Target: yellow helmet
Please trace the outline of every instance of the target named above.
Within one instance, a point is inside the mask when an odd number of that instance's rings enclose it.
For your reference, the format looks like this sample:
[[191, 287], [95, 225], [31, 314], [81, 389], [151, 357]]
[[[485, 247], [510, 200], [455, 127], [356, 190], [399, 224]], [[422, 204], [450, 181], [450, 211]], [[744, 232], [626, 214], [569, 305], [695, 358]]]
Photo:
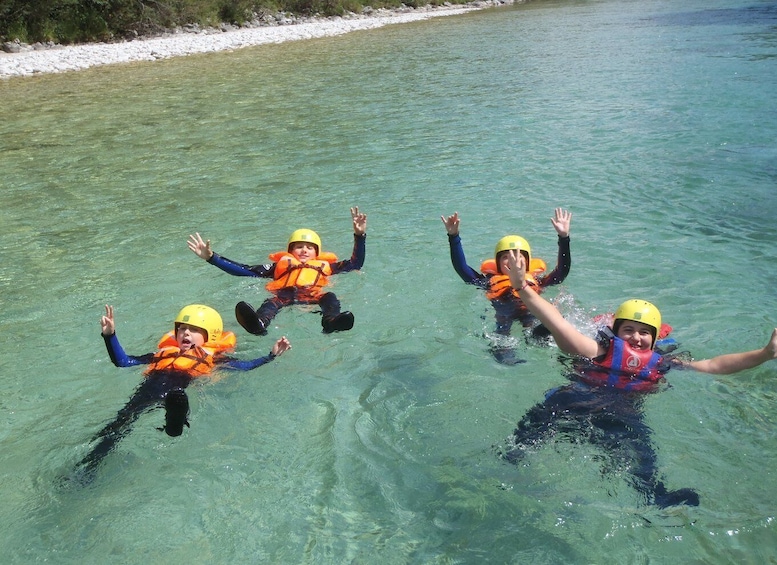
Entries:
[[495, 249], [495, 257], [497, 257], [501, 252], [509, 250], [516, 249], [529, 256], [529, 261], [531, 257], [531, 251], [530, 246], [527, 240], [520, 236], [514, 235], [509, 235], [500, 239], [497, 243]]
[[653, 344], [655, 345], [656, 336], [659, 334], [661, 326], [661, 314], [657, 307], [651, 303], [644, 300], [636, 299], [630, 299], [620, 305], [613, 316], [614, 326], [617, 324], [618, 320], [627, 320], [639, 322], [649, 326], [653, 329]]
[[179, 324], [184, 323], [201, 329], [207, 332], [207, 336], [206, 341], [217, 341], [221, 336], [223, 329], [223, 322], [219, 313], [212, 308], [204, 305], [197, 304], [193, 304], [184, 307], [177, 315], [174, 326], [176, 332], [177, 332]]
[[497, 262], [497, 270], [501, 272], [499, 265], [499, 254], [502, 252], [514, 249], [518, 250], [525, 256], [528, 270], [531, 262], [531, 250], [528, 241], [522, 237], [517, 235], [507, 235], [498, 241], [495, 248], [495, 258]]
[[293, 232], [289, 238], [287, 250], [290, 250], [292, 243], [303, 242], [310, 243], [316, 246], [317, 253], [320, 253], [321, 249], [321, 240], [317, 233], [309, 229], [298, 229]]

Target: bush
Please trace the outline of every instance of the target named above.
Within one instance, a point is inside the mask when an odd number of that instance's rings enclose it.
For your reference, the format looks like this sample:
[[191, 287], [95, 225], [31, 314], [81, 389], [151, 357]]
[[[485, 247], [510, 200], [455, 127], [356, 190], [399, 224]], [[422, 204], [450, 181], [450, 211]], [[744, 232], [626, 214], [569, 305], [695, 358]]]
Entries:
[[[198, 24], [202, 26], [213, 26], [223, 23], [242, 24], [252, 19], [255, 13], [291, 12], [295, 14], [329, 16], [360, 11], [364, 6], [396, 8], [403, 0], [379, 0], [363, 3], [359, 0], [0, 0], [0, 42], [18, 39], [23, 42], [52, 41], [59, 43], [71, 43], [108, 40], [137, 34], [145, 35], [188, 24]], [[440, 4], [443, 0], [405, 0], [405, 5], [420, 6], [429, 3]], [[462, 3], [467, 0], [451, 0], [455, 3]]]

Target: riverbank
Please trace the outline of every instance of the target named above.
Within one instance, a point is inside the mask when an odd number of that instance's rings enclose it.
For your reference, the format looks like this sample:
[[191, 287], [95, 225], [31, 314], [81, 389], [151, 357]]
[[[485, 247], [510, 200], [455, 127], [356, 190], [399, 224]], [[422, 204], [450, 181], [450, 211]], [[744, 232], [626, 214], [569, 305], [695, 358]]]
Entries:
[[367, 10], [363, 13], [331, 18], [286, 19], [278, 16], [271, 21], [264, 20], [245, 27], [235, 28], [226, 25], [218, 29], [206, 29], [180, 30], [160, 36], [121, 42], [49, 47], [35, 49], [29, 46], [15, 53], [0, 52], [0, 79], [75, 71], [97, 66], [143, 61], [151, 61], [200, 53], [234, 50], [257, 45], [341, 35], [355, 31], [373, 29], [387, 25], [412, 22], [436, 17], [455, 15], [496, 6], [512, 4], [512, 0], [484, 0], [463, 5], [429, 6], [418, 8], [404, 8], [397, 10]]

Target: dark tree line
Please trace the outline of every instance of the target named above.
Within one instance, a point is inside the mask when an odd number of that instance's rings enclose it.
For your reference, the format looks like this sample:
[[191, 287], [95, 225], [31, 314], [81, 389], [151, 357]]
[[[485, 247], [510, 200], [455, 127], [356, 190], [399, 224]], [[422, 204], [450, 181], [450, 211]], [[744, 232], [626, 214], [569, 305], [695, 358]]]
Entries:
[[[317, 15], [324, 16], [341, 15], [347, 12], [360, 12], [364, 6], [393, 8], [402, 5], [415, 6], [430, 4], [441, 4], [444, 0], [378, 0], [374, 1], [354, 0], [0, 0], [0, 41], [18, 40], [25, 43], [43, 42], [66, 43], [78, 43], [94, 41], [108, 41], [140, 35], [147, 35], [189, 24], [204, 26], [216, 26], [222, 23], [243, 24], [258, 15], [282, 12], [300, 15]], [[465, 0], [453, 0], [454, 4]]]

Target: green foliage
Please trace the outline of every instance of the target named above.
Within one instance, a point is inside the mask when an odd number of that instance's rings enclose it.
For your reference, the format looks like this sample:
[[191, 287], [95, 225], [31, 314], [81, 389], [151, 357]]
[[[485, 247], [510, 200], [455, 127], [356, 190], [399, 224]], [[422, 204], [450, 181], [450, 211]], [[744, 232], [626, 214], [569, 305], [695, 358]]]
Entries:
[[241, 24], [251, 20], [253, 16], [254, 1], [249, 0], [223, 0], [220, 4], [218, 14], [220, 21], [228, 23]]
[[[222, 22], [241, 25], [252, 20], [256, 14], [273, 14], [279, 12], [307, 15], [332, 16], [361, 11], [364, 6], [395, 8], [403, 4], [415, 7], [429, 4], [440, 5], [444, 0], [327, 0], [0, 0], [0, 41], [10, 41], [17, 39], [23, 42], [52, 41], [59, 43], [75, 43], [125, 38], [132, 35], [145, 35], [188, 24], [197, 24], [201, 26], [215, 26]], [[453, 3], [463, 3], [467, 0], [452, 0]]]

